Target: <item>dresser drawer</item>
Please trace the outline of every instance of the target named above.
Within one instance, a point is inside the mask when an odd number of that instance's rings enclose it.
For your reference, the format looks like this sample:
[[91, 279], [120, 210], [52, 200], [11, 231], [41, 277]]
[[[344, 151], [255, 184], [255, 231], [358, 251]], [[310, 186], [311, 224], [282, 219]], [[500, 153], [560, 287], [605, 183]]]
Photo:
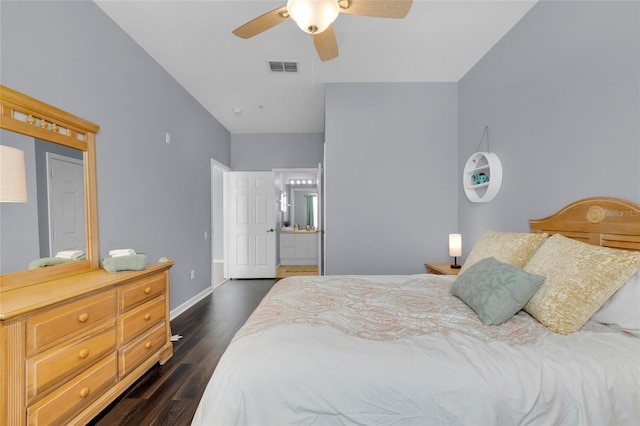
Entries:
[[159, 321], [165, 319], [166, 315], [165, 294], [118, 317], [118, 345], [121, 345], [151, 327]]
[[100, 322], [110, 318], [115, 318], [116, 312], [116, 294], [114, 289], [100, 294], [85, 298], [69, 304], [29, 318], [26, 323], [27, 357], [45, 349], [52, 343], [66, 337], [90, 328]]
[[167, 341], [167, 323], [164, 321], [151, 330], [123, 347], [119, 351], [119, 377], [121, 378], [130, 373], [136, 367], [154, 353], [164, 346]]
[[118, 290], [119, 308], [121, 313], [133, 307], [152, 299], [165, 292], [166, 284], [166, 279], [164, 274], [159, 274], [148, 278], [133, 282], [124, 286]]
[[49, 388], [58, 381], [73, 372], [90, 365], [110, 351], [116, 352], [116, 329], [113, 323], [100, 329], [95, 329], [89, 334], [69, 343], [39, 354], [26, 360], [27, 390], [27, 398], [29, 402]]
[[80, 411], [108, 388], [116, 382], [117, 366], [117, 358], [115, 352], [106, 358], [87, 370], [29, 408], [27, 412], [29, 425], [62, 424], [65, 420]]

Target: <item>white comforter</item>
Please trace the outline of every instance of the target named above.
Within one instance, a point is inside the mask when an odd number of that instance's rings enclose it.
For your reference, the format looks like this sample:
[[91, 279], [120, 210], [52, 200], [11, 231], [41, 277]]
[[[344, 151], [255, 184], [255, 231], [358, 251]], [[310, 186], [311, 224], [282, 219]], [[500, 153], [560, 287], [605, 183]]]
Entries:
[[591, 322], [579, 332], [564, 337], [549, 331], [523, 312], [500, 326], [483, 326], [474, 312], [461, 301], [448, 293], [452, 278], [430, 275], [409, 276], [340, 276], [288, 278], [277, 283], [235, 338], [221, 359], [209, 383], [193, 420], [193, 424], [212, 425], [299, 425], [379, 424], [439, 425], [460, 424], [481, 425], [552, 424], [575, 425], [640, 425], [640, 340]]

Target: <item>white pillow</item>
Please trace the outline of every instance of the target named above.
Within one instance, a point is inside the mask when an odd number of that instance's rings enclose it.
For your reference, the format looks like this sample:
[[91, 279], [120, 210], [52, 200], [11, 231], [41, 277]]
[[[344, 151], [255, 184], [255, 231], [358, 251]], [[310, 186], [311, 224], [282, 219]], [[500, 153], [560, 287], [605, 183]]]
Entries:
[[597, 322], [608, 325], [616, 329], [626, 331], [636, 336], [640, 337], [640, 269], [593, 315], [591, 319]]

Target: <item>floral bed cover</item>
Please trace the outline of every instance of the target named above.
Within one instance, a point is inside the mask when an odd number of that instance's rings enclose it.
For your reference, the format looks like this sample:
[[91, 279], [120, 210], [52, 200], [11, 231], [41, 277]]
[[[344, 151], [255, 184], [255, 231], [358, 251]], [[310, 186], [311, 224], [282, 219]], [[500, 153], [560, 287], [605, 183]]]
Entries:
[[523, 311], [499, 326], [484, 326], [470, 307], [448, 292], [454, 277], [430, 275], [403, 276], [347, 276], [293, 277], [279, 281], [236, 335], [217, 366], [193, 419], [193, 424], [212, 425], [336, 425], [351, 424], [374, 425], [441, 425], [458, 424], [491, 425], [545, 424], [598, 425], [640, 425], [640, 339], [589, 321], [581, 331], [565, 337], [551, 332]]

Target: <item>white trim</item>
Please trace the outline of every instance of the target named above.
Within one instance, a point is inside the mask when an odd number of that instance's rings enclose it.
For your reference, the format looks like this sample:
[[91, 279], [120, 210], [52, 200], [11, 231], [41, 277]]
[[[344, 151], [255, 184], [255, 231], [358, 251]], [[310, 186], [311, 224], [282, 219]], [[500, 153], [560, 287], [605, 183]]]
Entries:
[[211, 161], [211, 165], [216, 167], [224, 171], [231, 171], [231, 169], [227, 166], [223, 164], [212, 158]]
[[327, 240], [326, 236], [327, 226], [327, 186], [326, 182], [327, 170], [327, 144], [325, 139], [323, 146], [323, 152], [322, 189], [321, 193], [322, 201], [322, 214], [321, 233], [320, 237], [322, 242], [322, 271], [319, 270], [319, 275], [327, 275]]
[[[318, 238], [317, 242], [318, 248], [318, 256], [317, 265], [318, 275], [325, 275], [324, 270], [324, 260], [326, 255], [323, 242], [325, 205], [324, 195], [324, 175], [325, 175], [322, 163], [318, 163], [317, 179], [318, 181], [317, 185], [318, 195], [317, 199], [319, 207], [317, 222], [318, 222]], [[324, 155], [324, 145], [323, 143], [323, 157]]]
[[317, 175], [317, 168], [274, 168], [271, 170], [275, 173], [312, 173]]
[[[223, 172], [223, 233], [224, 231], [223, 240], [223, 252], [224, 256], [223, 265], [223, 277], [227, 280], [229, 279], [228, 266], [228, 224], [228, 175], [231, 170]], [[212, 266], [213, 269], [213, 263]]]
[[180, 315], [213, 292], [213, 288], [209, 285], [208, 287], [193, 297], [177, 307], [170, 311], [170, 321], [171, 321]]

